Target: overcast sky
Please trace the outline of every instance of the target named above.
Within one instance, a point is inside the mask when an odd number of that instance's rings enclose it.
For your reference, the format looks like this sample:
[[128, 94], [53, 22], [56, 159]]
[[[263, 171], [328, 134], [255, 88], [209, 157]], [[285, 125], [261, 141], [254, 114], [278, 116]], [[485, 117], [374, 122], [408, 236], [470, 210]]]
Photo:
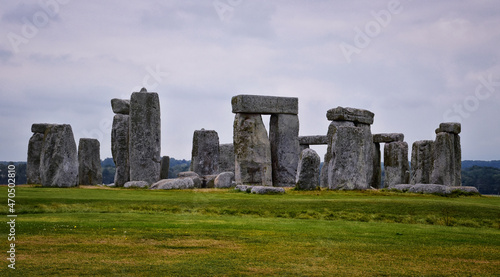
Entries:
[[[500, 5], [495, 0], [395, 1], [258, 1], [254, 0], [160, 1], [70, 1], [66, 0], [18, 1], [0, 0], [0, 160], [26, 161], [31, 123], [66, 123], [72, 126], [76, 141], [83, 137], [97, 137], [101, 143], [101, 158], [111, 157], [110, 137], [113, 114], [110, 104], [111, 98], [129, 98], [131, 93], [143, 87], [159, 93], [161, 104], [162, 136], [162, 154], [181, 159], [190, 159], [193, 132], [202, 128], [216, 130], [222, 143], [231, 143], [234, 116], [231, 112], [231, 97], [240, 94], [252, 94], [299, 97], [300, 135], [325, 135], [329, 124], [326, 118], [326, 110], [339, 106], [368, 109], [376, 114], [371, 133], [394, 132], [403, 133], [409, 145], [418, 140], [435, 139], [434, 131], [441, 122], [457, 121], [462, 123], [462, 159], [500, 160]], [[315, 147], [322, 158], [327, 147]]]

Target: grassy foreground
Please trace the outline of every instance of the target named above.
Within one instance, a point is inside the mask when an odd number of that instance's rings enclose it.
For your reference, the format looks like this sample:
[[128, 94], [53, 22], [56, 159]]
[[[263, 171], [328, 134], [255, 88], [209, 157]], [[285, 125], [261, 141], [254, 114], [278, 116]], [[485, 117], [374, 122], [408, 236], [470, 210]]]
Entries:
[[[16, 191], [16, 270], [7, 269], [8, 225], [1, 228], [0, 245], [4, 258], [0, 259], [0, 276], [245, 276], [249, 275], [338, 276], [500, 276], [500, 197], [465, 197], [449, 198], [437, 196], [374, 191], [368, 192], [344, 192], [326, 191], [304, 192], [289, 191], [284, 195], [255, 195], [224, 190], [153, 191], [100, 188], [78, 188], [64, 189], [17, 186]], [[0, 194], [5, 201], [1, 211], [7, 222], [7, 187], [0, 187]]]

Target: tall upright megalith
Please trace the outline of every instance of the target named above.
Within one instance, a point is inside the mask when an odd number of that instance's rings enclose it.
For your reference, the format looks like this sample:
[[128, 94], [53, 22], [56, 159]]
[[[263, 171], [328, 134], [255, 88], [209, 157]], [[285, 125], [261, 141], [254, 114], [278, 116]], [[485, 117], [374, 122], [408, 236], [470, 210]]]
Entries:
[[[380, 133], [373, 135], [374, 149], [374, 155], [373, 162], [374, 162], [372, 183], [371, 186], [375, 188], [382, 188], [382, 183], [381, 152], [381, 148], [380, 144], [385, 142], [385, 147], [388, 147], [387, 150], [384, 147], [384, 159], [391, 159], [389, 162], [389, 166], [385, 163], [386, 168], [385, 169], [390, 171], [388, 178], [387, 172], [384, 184], [387, 188], [389, 183], [396, 182], [396, 184], [407, 183], [405, 176], [399, 177], [400, 181], [394, 180], [396, 172], [405, 172], [409, 170], [408, 166], [408, 162], [404, 163], [394, 157], [395, 156], [399, 157], [405, 154], [402, 152], [398, 152], [396, 153], [392, 151], [398, 151], [400, 148], [389, 145], [394, 142], [404, 142], [404, 134], [400, 133]], [[403, 161], [405, 159], [400, 159]]]
[[113, 119], [112, 131], [111, 136], [111, 146], [112, 154], [115, 165], [115, 175], [114, 182], [115, 186], [119, 187], [123, 187], [126, 182], [130, 181], [130, 174], [129, 151], [129, 127], [130, 123], [129, 119], [129, 115], [121, 114], [116, 114]]
[[203, 129], [194, 131], [193, 139], [192, 152], [191, 162], [190, 166], [190, 170], [195, 172], [201, 176], [212, 175], [219, 173], [219, 138], [217, 132], [213, 130], [208, 130]]
[[130, 104], [130, 108], [129, 147], [130, 175], [130, 181], [145, 181], [151, 184], [159, 180], [160, 172], [160, 164], [161, 160], [160, 156], [161, 146], [161, 129], [160, 108], [159, 97], [157, 93], [153, 92], [147, 92], [144, 87], [140, 92], [134, 92], [131, 97]]
[[384, 160], [385, 176], [384, 187], [391, 187], [398, 184], [408, 184], [410, 175], [409, 171], [408, 152], [408, 146], [406, 142], [402, 141], [398, 141], [394, 142], [386, 143], [384, 147]]
[[299, 122], [298, 115], [294, 114], [272, 114], [270, 118], [270, 127], [269, 136], [271, 148], [271, 154], [273, 169], [273, 186], [282, 187], [290, 187], [295, 185], [298, 162], [300, 154], [300, 147], [298, 138], [299, 130]]
[[66, 124], [61, 125], [49, 125], [45, 131], [45, 134], [40, 161], [40, 173], [42, 185], [46, 187], [73, 187], [78, 185], [78, 164], [77, 149], [71, 126]]
[[220, 144], [219, 147], [219, 171], [222, 172], [233, 172], [234, 174], [235, 168], [235, 162], [234, 147], [233, 143], [228, 143], [226, 144]]
[[434, 141], [430, 140], [415, 141], [412, 146], [411, 167], [411, 175], [410, 184], [414, 185], [417, 184], [429, 184], [431, 179], [431, 173], [433, 169], [434, 147]]
[[82, 138], [79, 140], [78, 151], [78, 155], [79, 169], [78, 173], [79, 185], [95, 185], [102, 184], [102, 173], [100, 157], [100, 142], [96, 139]]
[[438, 129], [436, 129], [436, 138], [434, 144], [434, 149], [433, 168], [431, 176], [431, 183], [449, 186], [461, 186], [461, 147], [459, 134], [461, 131], [461, 123], [441, 123]]
[[40, 165], [40, 161], [43, 148], [43, 144], [45, 135], [45, 131], [50, 124], [40, 123], [36, 123], [32, 125], [31, 130], [33, 134], [29, 141], [28, 147], [27, 164], [26, 175], [27, 173], [27, 184], [41, 184]]
[[314, 190], [319, 188], [319, 176], [320, 158], [318, 154], [313, 149], [307, 148], [301, 152], [299, 159], [299, 163], [297, 171], [296, 181], [296, 185], [295, 189], [300, 190]]

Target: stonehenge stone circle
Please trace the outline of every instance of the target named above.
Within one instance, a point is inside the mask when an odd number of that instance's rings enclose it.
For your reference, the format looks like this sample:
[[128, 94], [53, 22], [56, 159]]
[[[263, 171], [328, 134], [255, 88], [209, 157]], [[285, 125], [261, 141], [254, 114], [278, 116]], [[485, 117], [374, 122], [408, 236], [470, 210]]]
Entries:
[[202, 176], [209, 175], [213, 175], [219, 173], [219, 138], [217, 132], [213, 130], [205, 130], [203, 129], [194, 131], [192, 149], [192, 155], [191, 159], [190, 170], [195, 172]]
[[145, 181], [151, 184], [158, 181], [160, 176], [160, 171], [161, 133], [160, 105], [158, 93], [153, 92], [147, 92], [144, 88], [139, 92], [132, 93], [130, 102], [129, 149], [130, 177], [130, 181]]
[[270, 144], [265, 127], [260, 114], [237, 113], [235, 116], [233, 141], [235, 160], [235, 178], [236, 184], [248, 184], [255, 185], [272, 186], [272, 173], [271, 150]]
[[295, 186], [295, 181], [300, 151], [298, 138], [299, 130], [299, 124], [298, 115], [292, 114], [272, 114], [270, 120], [269, 141], [270, 139], [271, 152], [272, 168], [273, 186], [280, 187], [290, 187]]
[[129, 149], [129, 122], [130, 118], [129, 115], [118, 114], [114, 116], [113, 120], [111, 136], [111, 141], [112, 155], [115, 166], [116, 171], [115, 172], [114, 184], [118, 187], [123, 187], [126, 182], [130, 181], [130, 172]]
[[27, 173], [27, 184], [41, 184], [40, 169], [40, 162], [43, 144], [45, 133], [35, 132], [29, 140], [28, 149], [26, 175]]
[[400, 133], [380, 133], [378, 134], [373, 134], [373, 142], [376, 143], [383, 143], [400, 142], [404, 141], [404, 134]]
[[78, 163], [77, 148], [71, 126], [66, 124], [61, 125], [49, 125], [45, 131], [45, 135], [40, 160], [40, 173], [42, 186], [47, 187], [73, 187], [78, 185]]
[[385, 178], [384, 185], [387, 187], [397, 184], [409, 184], [409, 174], [408, 151], [408, 147], [407, 142], [397, 141], [395, 142], [386, 143], [384, 147], [384, 158]]
[[330, 121], [348, 121], [356, 123], [361, 123], [371, 125], [374, 121], [374, 114], [368, 110], [358, 109], [346, 107], [340, 107], [331, 109], [327, 111], [327, 119]]
[[102, 173], [100, 155], [100, 142], [96, 139], [82, 138], [79, 140], [78, 151], [78, 158], [79, 168], [78, 175], [79, 185], [95, 185], [102, 184]]
[[233, 172], [234, 174], [235, 168], [235, 161], [234, 148], [233, 143], [229, 143], [227, 144], [220, 144], [219, 147], [219, 171], [222, 172]]
[[161, 160], [160, 167], [160, 179], [168, 179], [169, 169], [170, 161], [170, 157], [168, 156], [163, 156]]
[[436, 138], [434, 143], [434, 147], [433, 170], [432, 170], [430, 183], [446, 185], [447, 186], [461, 186], [461, 149], [459, 132], [461, 131], [461, 127], [460, 123], [441, 123], [439, 128], [437, 130]]
[[296, 183], [296, 190], [314, 190], [319, 188], [319, 177], [320, 158], [318, 154], [312, 149], [304, 149], [300, 155], [299, 162], [297, 170]]
[[434, 141], [430, 140], [415, 141], [412, 146], [411, 167], [411, 177], [410, 184], [414, 185], [417, 184], [428, 184], [430, 183], [432, 168], [433, 170], [433, 153]]
[[298, 98], [288, 97], [262, 96], [258, 95], [238, 95], [233, 97], [231, 101], [232, 105], [232, 112], [236, 114], [239, 113], [264, 114], [298, 114]]
[[130, 111], [130, 100], [120, 99], [115, 98], [111, 100], [111, 103], [112, 109], [115, 114], [123, 114], [128, 115]]

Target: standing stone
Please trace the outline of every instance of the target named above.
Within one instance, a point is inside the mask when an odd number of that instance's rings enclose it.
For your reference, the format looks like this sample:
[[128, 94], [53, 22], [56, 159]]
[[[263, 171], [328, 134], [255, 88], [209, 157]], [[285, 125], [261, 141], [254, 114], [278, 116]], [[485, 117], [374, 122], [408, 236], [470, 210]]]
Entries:
[[219, 170], [219, 138], [217, 132], [213, 130], [196, 130], [193, 136], [192, 157], [191, 159], [190, 170], [195, 172], [201, 176], [218, 174]]
[[314, 190], [319, 187], [319, 176], [320, 158], [318, 154], [312, 149], [306, 149], [301, 152], [297, 171], [296, 180], [296, 189], [301, 190]]
[[169, 172], [170, 158], [169, 156], [163, 156], [161, 160], [160, 168], [161, 166], [160, 173], [160, 180], [163, 179], [168, 179]]
[[410, 182], [412, 185], [419, 184], [428, 184], [430, 183], [432, 168], [433, 170], [433, 151], [434, 141], [431, 140], [415, 141], [412, 146], [411, 169], [412, 169]]
[[149, 94], [144, 88], [139, 92], [132, 93], [130, 104], [129, 152], [130, 170], [130, 181], [145, 181], [151, 184], [159, 180], [160, 174], [161, 130], [160, 107], [158, 94], [153, 92]]
[[329, 126], [328, 128], [327, 135], [327, 150], [324, 156], [324, 161], [323, 166], [320, 173], [320, 186], [324, 188], [330, 187], [328, 185], [328, 170], [330, 161], [332, 158], [331, 142], [333, 137], [337, 131], [338, 128], [342, 126], [355, 127], [354, 123], [349, 121], [332, 121]]
[[380, 143], [376, 142], [374, 142], [373, 163], [373, 174], [371, 184], [372, 187], [377, 188], [381, 188], [382, 186], [382, 175], [381, 160], [381, 156]]
[[406, 142], [392, 142], [390, 143], [386, 143], [384, 147], [384, 160], [385, 176], [384, 187], [390, 187], [397, 184], [409, 184], [409, 174], [408, 151], [408, 146]]
[[299, 155], [300, 155], [300, 150], [298, 138], [299, 130], [299, 121], [297, 115], [289, 114], [272, 114], [270, 120], [270, 131], [269, 135], [270, 141], [272, 162], [273, 170], [272, 169], [273, 186], [280, 187], [291, 187], [295, 185]]
[[40, 162], [40, 168], [41, 182], [44, 187], [72, 187], [77, 186], [78, 180], [78, 164], [77, 149], [72, 130], [70, 125], [65, 124], [63, 125], [53, 125], [47, 128], [45, 135]]
[[461, 186], [461, 156], [460, 135], [450, 132], [440, 132], [436, 135], [436, 139], [434, 145], [434, 150], [433, 169], [430, 182], [434, 184], [441, 184], [447, 186]]
[[[371, 137], [371, 133], [366, 134], [369, 129], [356, 127], [338, 127], [332, 138], [331, 149], [331, 159], [328, 166], [328, 183], [330, 189], [352, 190], [357, 189], [368, 189], [372, 178], [373, 166], [372, 148], [373, 144]], [[365, 140], [369, 134], [370, 140]], [[365, 158], [369, 155], [369, 159]]]
[[27, 184], [41, 184], [40, 169], [40, 161], [42, 150], [44, 138], [44, 133], [34, 133], [30, 139], [28, 144], [27, 167], [26, 171], [27, 177]]
[[116, 169], [115, 174], [114, 183], [116, 187], [123, 187], [126, 182], [130, 181], [130, 174], [129, 151], [129, 127], [130, 123], [129, 121], [130, 117], [128, 115], [118, 114], [114, 116], [113, 121], [111, 137], [112, 154]]
[[234, 136], [233, 136], [235, 160], [235, 180], [237, 185], [245, 184], [246, 185], [253, 185], [272, 186], [272, 174], [271, 151], [270, 143], [268, 138], [267, 133], [260, 114], [237, 113], [235, 116], [234, 127]]
[[230, 144], [220, 144], [219, 147], [219, 171], [222, 172], [233, 172], [234, 174], [235, 168], [235, 164], [234, 147], [232, 143], [228, 143]]
[[78, 155], [79, 169], [78, 173], [79, 185], [93, 185], [102, 184], [102, 171], [100, 157], [100, 144], [97, 139], [81, 138], [79, 142], [78, 149]]

